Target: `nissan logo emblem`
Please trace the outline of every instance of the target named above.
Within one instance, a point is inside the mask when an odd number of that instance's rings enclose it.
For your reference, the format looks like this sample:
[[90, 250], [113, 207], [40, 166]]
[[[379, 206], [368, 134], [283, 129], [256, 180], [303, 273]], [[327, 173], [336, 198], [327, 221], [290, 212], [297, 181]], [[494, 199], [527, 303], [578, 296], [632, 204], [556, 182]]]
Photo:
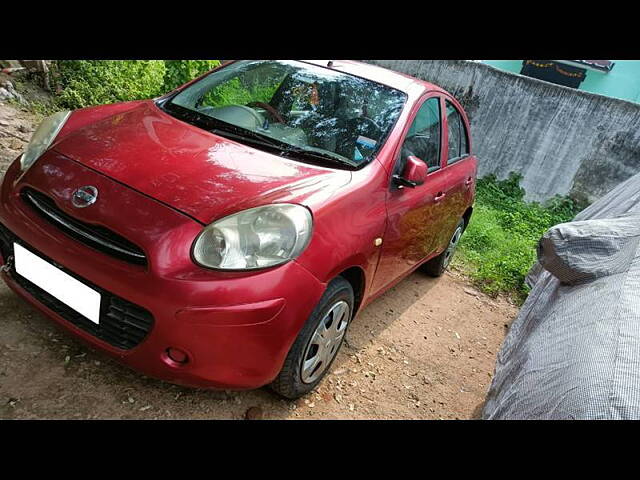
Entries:
[[84, 208], [89, 206], [93, 204], [97, 201], [98, 191], [96, 187], [92, 186], [83, 186], [75, 191], [72, 196], [72, 203], [74, 207], [79, 208]]

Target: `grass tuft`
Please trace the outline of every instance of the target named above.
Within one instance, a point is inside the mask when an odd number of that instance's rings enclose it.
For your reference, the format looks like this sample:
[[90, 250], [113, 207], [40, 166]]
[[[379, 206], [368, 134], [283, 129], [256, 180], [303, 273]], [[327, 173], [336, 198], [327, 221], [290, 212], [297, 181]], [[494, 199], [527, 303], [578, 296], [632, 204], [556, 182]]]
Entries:
[[491, 295], [506, 294], [519, 303], [523, 302], [529, 292], [523, 280], [536, 259], [536, 246], [539, 239], [547, 229], [554, 225], [570, 221], [581, 209], [572, 198], [557, 196], [542, 205], [537, 202], [525, 202], [524, 197], [525, 191], [519, 184], [522, 176], [513, 173], [505, 180], [497, 180], [495, 176], [491, 175], [478, 180], [476, 202], [470, 224], [461, 241], [453, 266], [471, 278], [482, 291]]

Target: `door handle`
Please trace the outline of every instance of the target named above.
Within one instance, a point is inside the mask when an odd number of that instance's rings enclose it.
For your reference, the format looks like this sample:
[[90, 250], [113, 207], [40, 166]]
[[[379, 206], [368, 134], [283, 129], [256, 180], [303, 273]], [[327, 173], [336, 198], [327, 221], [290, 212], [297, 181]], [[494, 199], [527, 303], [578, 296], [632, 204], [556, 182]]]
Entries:
[[472, 184], [473, 183], [473, 179], [470, 177], [464, 182], [465, 186], [468, 186]]
[[434, 202], [435, 200], [437, 202], [442, 200], [446, 195], [446, 193], [442, 192], [438, 192], [434, 198]]

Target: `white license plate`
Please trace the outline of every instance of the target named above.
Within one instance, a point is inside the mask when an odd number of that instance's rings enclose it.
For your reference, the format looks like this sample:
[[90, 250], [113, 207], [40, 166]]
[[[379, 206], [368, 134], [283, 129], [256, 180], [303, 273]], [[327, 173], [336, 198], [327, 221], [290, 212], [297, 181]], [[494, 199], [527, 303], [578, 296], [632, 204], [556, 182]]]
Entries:
[[16, 272], [53, 296], [98, 325], [99, 320], [101, 297], [100, 293], [87, 286], [18, 244], [14, 242], [14, 259]]

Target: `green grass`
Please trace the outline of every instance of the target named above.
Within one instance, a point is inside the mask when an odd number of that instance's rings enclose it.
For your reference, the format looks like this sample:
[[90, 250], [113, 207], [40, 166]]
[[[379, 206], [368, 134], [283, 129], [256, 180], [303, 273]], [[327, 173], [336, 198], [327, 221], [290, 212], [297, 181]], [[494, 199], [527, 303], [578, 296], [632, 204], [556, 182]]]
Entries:
[[543, 233], [551, 226], [571, 220], [581, 208], [570, 198], [557, 196], [542, 205], [536, 202], [525, 202], [523, 198], [525, 191], [518, 185], [522, 177], [512, 173], [508, 179], [499, 181], [493, 176], [488, 176], [478, 180], [476, 201], [472, 218], [469, 226], [462, 238], [453, 266], [469, 276], [482, 291], [491, 295], [506, 294], [518, 302], [523, 302], [529, 292], [524, 282], [525, 276], [536, 259], [536, 245]]

